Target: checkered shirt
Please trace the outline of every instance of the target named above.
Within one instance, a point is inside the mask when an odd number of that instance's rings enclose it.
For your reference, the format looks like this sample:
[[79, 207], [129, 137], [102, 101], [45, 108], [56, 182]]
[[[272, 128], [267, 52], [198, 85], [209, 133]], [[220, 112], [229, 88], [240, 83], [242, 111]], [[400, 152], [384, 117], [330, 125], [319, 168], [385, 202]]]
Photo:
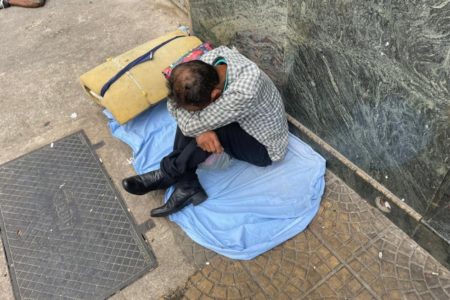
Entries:
[[251, 61], [237, 51], [221, 46], [207, 53], [201, 58], [204, 62], [212, 64], [217, 57], [224, 57], [227, 63], [227, 72], [228, 84], [227, 88], [218, 99], [199, 112], [190, 112], [182, 108], [177, 108], [172, 100], [168, 100], [168, 109], [176, 120], [180, 129], [185, 136], [195, 137], [207, 131], [216, 129], [236, 121], [245, 131], [265, 146], [272, 161], [279, 161], [285, 156], [288, 142], [288, 126], [283, 103], [280, 94], [270, 78]]

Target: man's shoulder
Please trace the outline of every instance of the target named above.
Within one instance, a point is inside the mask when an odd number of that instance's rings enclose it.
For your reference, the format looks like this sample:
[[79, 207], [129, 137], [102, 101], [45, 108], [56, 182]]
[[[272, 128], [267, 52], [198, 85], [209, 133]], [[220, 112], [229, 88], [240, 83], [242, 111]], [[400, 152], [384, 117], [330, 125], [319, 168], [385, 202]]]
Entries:
[[235, 48], [231, 49], [225, 46], [221, 46], [209, 52], [202, 57], [202, 60], [207, 63], [212, 64], [217, 57], [222, 57], [226, 60], [228, 67], [227, 74], [230, 90], [240, 90], [248, 94], [256, 93], [259, 86], [260, 69], [257, 65], [242, 54]]
[[237, 66], [243, 66], [252, 65], [256, 66], [256, 64], [250, 60], [244, 55], [240, 53], [237, 49], [233, 47], [232, 49], [226, 46], [220, 46], [205, 54], [200, 58], [205, 62], [211, 64], [219, 57], [223, 57], [230, 64]]
[[202, 56], [201, 59], [202, 60], [207, 63], [212, 64], [216, 58], [222, 56], [226, 57], [232, 55], [233, 55], [234, 50], [231, 49], [225, 46], [220, 46], [210, 51]]

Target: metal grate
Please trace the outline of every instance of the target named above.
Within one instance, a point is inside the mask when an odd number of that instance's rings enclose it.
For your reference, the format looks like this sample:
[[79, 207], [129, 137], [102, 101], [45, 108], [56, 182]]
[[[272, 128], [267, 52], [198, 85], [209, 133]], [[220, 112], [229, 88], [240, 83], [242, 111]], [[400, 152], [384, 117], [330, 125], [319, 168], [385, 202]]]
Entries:
[[83, 132], [79, 132], [5, 164], [0, 167], [0, 224], [15, 295], [17, 299], [103, 299], [113, 294], [156, 266], [155, 257], [141, 236], [136, 230], [134, 223], [117, 191], [116, 191]]

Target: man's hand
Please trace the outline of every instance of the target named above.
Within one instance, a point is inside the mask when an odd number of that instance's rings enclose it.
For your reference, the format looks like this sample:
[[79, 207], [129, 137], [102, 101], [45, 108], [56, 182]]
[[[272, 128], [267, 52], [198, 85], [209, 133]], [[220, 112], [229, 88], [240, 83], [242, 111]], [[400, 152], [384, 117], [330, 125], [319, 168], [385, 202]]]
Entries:
[[222, 153], [224, 149], [223, 149], [222, 145], [221, 145], [217, 135], [214, 131], [208, 131], [203, 133], [196, 137], [196, 141], [198, 146], [205, 151], [215, 153]]

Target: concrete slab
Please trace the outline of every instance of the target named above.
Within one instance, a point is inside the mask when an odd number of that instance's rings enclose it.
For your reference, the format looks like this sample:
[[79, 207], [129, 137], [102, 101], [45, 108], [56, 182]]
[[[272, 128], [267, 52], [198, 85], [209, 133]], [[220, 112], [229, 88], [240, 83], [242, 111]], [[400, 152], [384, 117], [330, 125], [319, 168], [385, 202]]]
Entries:
[[82, 118], [96, 113], [98, 107], [86, 98], [79, 87], [78, 78], [81, 74], [111, 57], [176, 28], [181, 23], [187, 23], [187, 17], [168, 1], [113, 0], [85, 1], [50, 1], [44, 7], [37, 9], [26, 9], [13, 7], [1, 10], [2, 42], [0, 46], [0, 57], [1, 107], [8, 107], [0, 112], [1, 120], [0, 145], [20, 145], [27, 140], [59, 126], [73, 122], [70, 116], [74, 111]]

